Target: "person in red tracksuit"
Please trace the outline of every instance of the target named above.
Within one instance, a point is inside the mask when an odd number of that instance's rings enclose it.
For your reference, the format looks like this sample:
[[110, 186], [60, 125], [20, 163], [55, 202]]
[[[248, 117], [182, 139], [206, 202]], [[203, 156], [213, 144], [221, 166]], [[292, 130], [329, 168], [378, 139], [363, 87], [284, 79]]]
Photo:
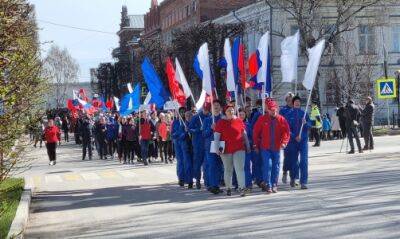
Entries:
[[253, 129], [253, 141], [255, 150], [261, 152], [262, 164], [262, 173], [263, 179], [262, 188], [268, 193], [277, 193], [277, 187], [280, 168], [280, 151], [286, 147], [290, 139], [290, 128], [285, 118], [278, 113], [279, 107], [275, 101], [268, 99], [266, 103], [267, 108], [265, 115], [259, 117]]
[[54, 125], [54, 121], [55, 120], [51, 119], [48, 122], [48, 126], [45, 128], [44, 135], [45, 140], [46, 144], [47, 152], [50, 161], [49, 165], [55, 165], [56, 163], [56, 148], [57, 144], [60, 140], [61, 133], [58, 127]]
[[141, 112], [140, 127], [140, 134], [139, 138], [140, 140], [141, 154], [144, 165], [148, 165], [148, 160], [147, 162], [148, 156], [149, 141], [152, 139], [152, 133], [151, 135], [152, 129], [152, 127], [148, 118], [146, 109], [145, 110]]

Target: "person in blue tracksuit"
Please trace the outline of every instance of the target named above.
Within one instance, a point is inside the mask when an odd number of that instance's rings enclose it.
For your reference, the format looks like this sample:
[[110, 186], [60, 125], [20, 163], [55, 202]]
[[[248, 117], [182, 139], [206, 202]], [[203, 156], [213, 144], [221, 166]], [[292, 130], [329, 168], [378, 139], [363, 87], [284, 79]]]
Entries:
[[[287, 147], [288, 153], [288, 166], [290, 174], [290, 186], [295, 188], [296, 184], [295, 180], [299, 177], [299, 169], [300, 171], [300, 179], [301, 189], [307, 189], [308, 177], [308, 130], [311, 126], [311, 122], [307, 113], [304, 120], [304, 116], [305, 112], [301, 108], [301, 101], [300, 97], [296, 96], [293, 99], [293, 109], [287, 113], [286, 118], [289, 124], [290, 128], [290, 139], [289, 143]], [[299, 137], [301, 125], [304, 124], [302, 131], [301, 136]]]
[[[261, 155], [254, 150], [253, 149], [251, 158], [252, 162], [252, 177], [256, 184], [257, 184], [260, 188], [263, 181], [262, 172], [262, 162]], [[252, 110], [251, 117], [249, 124], [249, 130], [252, 134], [254, 126], [256, 123], [259, 117], [263, 114], [262, 111], [263, 111], [262, 106], [262, 100], [257, 100], [256, 105], [256, 107]], [[252, 136], [251, 139], [252, 141]]]
[[204, 146], [205, 151], [206, 159], [205, 157], [206, 163], [206, 172], [208, 172], [208, 190], [214, 194], [218, 194], [224, 192], [220, 188], [220, 183], [222, 179], [223, 175], [223, 166], [221, 158], [216, 154], [210, 152], [210, 147], [211, 143], [214, 139], [214, 133], [213, 129], [214, 129], [216, 123], [222, 118], [221, 109], [221, 105], [219, 101], [215, 100], [213, 103], [213, 116], [210, 116], [205, 119], [203, 124], [203, 137], [205, 144], [205, 148]]
[[[279, 112], [279, 114], [286, 118], [286, 115], [292, 110], [293, 106], [293, 99], [294, 95], [292, 92], [288, 92], [285, 97], [285, 99], [286, 105], [281, 108]], [[283, 161], [283, 165], [282, 169], [283, 173], [282, 178], [282, 182], [285, 184], [287, 184], [287, 180], [289, 168], [288, 163], [288, 148], [285, 148], [283, 152], [284, 154]]]
[[[178, 148], [177, 155], [179, 155], [180, 159], [182, 163], [181, 165], [183, 168], [183, 183], [188, 185], [188, 188], [191, 189], [193, 188], [193, 165], [191, 147], [191, 141], [190, 136], [188, 130], [188, 124], [190, 120], [191, 116], [191, 112], [186, 112], [185, 108], [180, 108], [179, 112], [181, 116], [181, 120], [178, 122], [179, 126], [176, 131], [172, 133], [174, 139], [176, 139], [176, 143]], [[173, 130], [175, 128], [173, 125]]]
[[[176, 117], [172, 124], [171, 135], [172, 139], [177, 163], [176, 162], [177, 174], [178, 179], [180, 187], [184, 187], [184, 181], [185, 177], [184, 172], [184, 157], [181, 148], [181, 144], [179, 139], [180, 133], [180, 129], [182, 125], [182, 122], [179, 117]], [[179, 113], [182, 115], [185, 110], [184, 108], [181, 108]]]
[[193, 155], [193, 175], [196, 180], [196, 188], [199, 189], [201, 188], [201, 172], [203, 167], [203, 173], [204, 183], [207, 188], [207, 184], [208, 185], [206, 173], [204, 173], [205, 169], [204, 160], [205, 155], [204, 152], [204, 142], [202, 134], [204, 121], [209, 115], [209, 106], [205, 105], [202, 111], [195, 115], [193, 117], [189, 123], [188, 127], [190, 133], [192, 137]]

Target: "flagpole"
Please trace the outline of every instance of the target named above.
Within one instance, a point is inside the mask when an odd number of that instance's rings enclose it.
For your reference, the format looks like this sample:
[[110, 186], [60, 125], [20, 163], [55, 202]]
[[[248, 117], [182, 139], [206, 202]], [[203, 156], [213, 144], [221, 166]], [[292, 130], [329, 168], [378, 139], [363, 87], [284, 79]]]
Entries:
[[263, 110], [262, 114], [265, 115], [266, 106], [265, 103], [265, 98], [266, 100], [265, 96], [266, 84], [265, 82], [262, 86], [262, 94], [261, 92], [262, 106]]
[[306, 106], [303, 118], [302, 123], [299, 134], [299, 138], [301, 139], [301, 134], [304, 126], [304, 122], [303, 122], [306, 117], [306, 116], [309, 106], [311, 99], [312, 94], [312, 90], [309, 91], [309, 95], [308, 97]]

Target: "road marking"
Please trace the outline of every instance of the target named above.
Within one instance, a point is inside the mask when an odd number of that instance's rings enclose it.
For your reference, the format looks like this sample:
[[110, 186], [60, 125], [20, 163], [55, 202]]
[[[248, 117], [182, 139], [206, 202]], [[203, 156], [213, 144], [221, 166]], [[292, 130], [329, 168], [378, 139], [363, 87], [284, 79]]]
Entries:
[[37, 188], [40, 186], [41, 182], [41, 177], [39, 176], [35, 176], [33, 177], [34, 187]]
[[104, 171], [97, 173], [104, 179], [117, 179], [121, 177], [119, 176], [118, 175], [115, 171], [114, 171]]
[[82, 178], [79, 174], [71, 173], [69, 174], [67, 174], [63, 175], [63, 178], [67, 181], [77, 181], [82, 180]]
[[118, 171], [118, 172], [122, 177], [127, 178], [133, 178], [137, 177], [137, 174], [131, 171]]
[[84, 180], [88, 181], [95, 180], [99, 180], [101, 179], [100, 176], [93, 172], [85, 172], [87, 173], [83, 173], [79, 174], [83, 177]]
[[46, 184], [53, 183], [59, 183], [63, 182], [63, 181], [60, 175], [47, 175], [46, 177], [45, 175], [45, 180]]

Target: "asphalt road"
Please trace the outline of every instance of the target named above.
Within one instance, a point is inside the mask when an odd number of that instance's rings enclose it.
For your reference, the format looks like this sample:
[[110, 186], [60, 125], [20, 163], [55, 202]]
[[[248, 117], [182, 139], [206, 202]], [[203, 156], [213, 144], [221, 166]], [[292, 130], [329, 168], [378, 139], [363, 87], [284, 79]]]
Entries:
[[362, 154], [348, 155], [339, 152], [342, 141], [323, 142], [321, 148], [310, 148], [310, 177], [309, 190], [292, 190], [286, 185], [282, 185], [278, 194], [266, 195], [256, 188], [250, 196], [242, 198], [235, 194], [231, 197], [211, 195], [204, 190], [189, 190], [179, 188], [176, 184], [175, 165], [154, 164], [149, 167], [122, 165], [115, 161], [81, 161], [80, 148], [74, 145], [63, 145], [58, 150], [58, 164], [52, 167], [48, 165], [45, 149], [31, 149], [27, 156], [32, 159], [32, 168], [23, 174], [35, 188], [29, 223], [26, 233], [26, 238], [227, 238], [394, 238], [400, 238], [400, 136], [376, 138], [376, 150]]

